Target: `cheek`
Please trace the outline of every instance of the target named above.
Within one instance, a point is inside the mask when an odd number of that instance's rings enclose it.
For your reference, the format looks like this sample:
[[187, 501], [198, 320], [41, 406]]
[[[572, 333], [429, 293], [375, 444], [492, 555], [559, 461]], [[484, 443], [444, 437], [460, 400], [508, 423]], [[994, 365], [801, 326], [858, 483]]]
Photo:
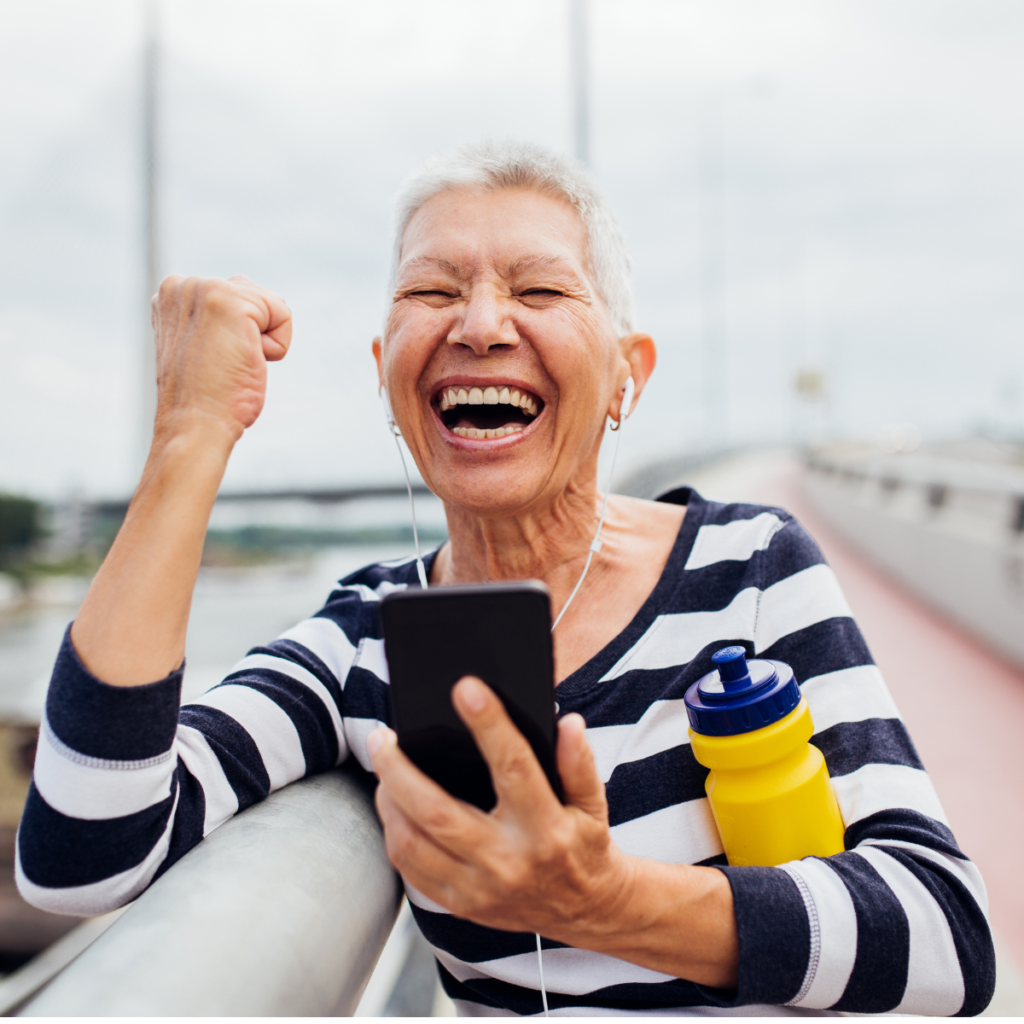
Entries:
[[406, 328], [389, 332], [382, 345], [382, 375], [384, 383], [388, 390], [392, 406], [398, 418], [403, 419], [409, 415], [410, 406], [419, 407], [418, 384], [430, 361], [432, 349], [427, 340]]
[[395, 309], [389, 317], [385, 329], [383, 347], [385, 362], [396, 362], [426, 363], [430, 353], [447, 335], [447, 328], [444, 316], [437, 311], [425, 307], [411, 308]]
[[550, 317], [539, 316], [523, 323], [523, 330], [548, 373], [555, 382], [566, 405], [581, 405], [596, 411], [598, 405], [604, 405], [608, 380], [613, 378], [619, 354], [617, 342], [607, 334], [607, 327], [587, 310], [582, 311], [570, 310], [553, 311]]
[[559, 412], [568, 414], [564, 428], [580, 434], [589, 434], [602, 429], [606, 410], [607, 375], [604, 366], [592, 358], [585, 356], [567, 363], [559, 373]]

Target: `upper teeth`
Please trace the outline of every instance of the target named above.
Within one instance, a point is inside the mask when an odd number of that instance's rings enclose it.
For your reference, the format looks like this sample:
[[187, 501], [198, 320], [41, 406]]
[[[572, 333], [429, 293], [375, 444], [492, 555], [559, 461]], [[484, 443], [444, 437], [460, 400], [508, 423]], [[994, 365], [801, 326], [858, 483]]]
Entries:
[[440, 398], [440, 408], [442, 412], [459, 405], [494, 405], [505, 404], [520, 408], [527, 415], [536, 416], [539, 410], [536, 400], [530, 395], [517, 389], [513, 389], [503, 386], [500, 390], [492, 385], [484, 389], [478, 387], [464, 388], [449, 388], [442, 391]]

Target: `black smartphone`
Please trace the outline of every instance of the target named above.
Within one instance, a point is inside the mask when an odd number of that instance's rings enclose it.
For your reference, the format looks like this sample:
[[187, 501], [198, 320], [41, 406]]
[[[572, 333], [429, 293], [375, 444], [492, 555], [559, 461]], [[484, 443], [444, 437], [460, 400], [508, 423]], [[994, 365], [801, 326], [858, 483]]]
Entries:
[[545, 585], [537, 581], [403, 590], [384, 596], [381, 609], [394, 724], [400, 746], [412, 762], [454, 796], [489, 811], [497, 801], [488, 768], [473, 739], [455, 711], [450, 698], [453, 685], [466, 674], [480, 678], [499, 696], [514, 723], [530, 744], [557, 797], [563, 797], [555, 760], [556, 728], [550, 597]]

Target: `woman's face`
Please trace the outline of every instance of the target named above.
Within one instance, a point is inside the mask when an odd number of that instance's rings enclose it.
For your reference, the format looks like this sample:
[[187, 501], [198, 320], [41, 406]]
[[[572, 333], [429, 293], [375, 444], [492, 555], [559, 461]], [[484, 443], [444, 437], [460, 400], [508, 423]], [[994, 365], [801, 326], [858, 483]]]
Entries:
[[586, 232], [571, 205], [555, 197], [527, 190], [506, 190], [478, 195], [454, 190], [434, 196], [415, 213], [404, 234], [395, 292], [382, 344], [374, 342], [382, 384], [387, 388], [395, 417], [428, 486], [446, 503], [482, 516], [506, 516], [545, 505], [586, 472], [592, 473], [606, 415], [617, 408], [617, 396], [630, 370], [605, 308], [594, 287], [586, 255]]

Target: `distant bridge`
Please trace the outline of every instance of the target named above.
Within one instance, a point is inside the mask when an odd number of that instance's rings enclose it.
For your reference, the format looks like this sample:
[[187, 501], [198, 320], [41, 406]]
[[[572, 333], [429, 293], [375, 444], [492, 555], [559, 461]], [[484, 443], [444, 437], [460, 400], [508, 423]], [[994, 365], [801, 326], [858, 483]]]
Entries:
[[[227, 492], [218, 495], [217, 503], [304, 501], [314, 504], [331, 505], [366, 499], [383, 498], [406, 498], [408, 492], [405, 484], [386, 484], [355, 487], [326, 489], [302, 488], [271, 490]], [[86, 503], [90, 511], [103, 517], [123, 517], [129, 508], [130, 498]], [[433, 493], [423, 484], [413, 484], [413, 492], [416, 497], [424, 497]]]

